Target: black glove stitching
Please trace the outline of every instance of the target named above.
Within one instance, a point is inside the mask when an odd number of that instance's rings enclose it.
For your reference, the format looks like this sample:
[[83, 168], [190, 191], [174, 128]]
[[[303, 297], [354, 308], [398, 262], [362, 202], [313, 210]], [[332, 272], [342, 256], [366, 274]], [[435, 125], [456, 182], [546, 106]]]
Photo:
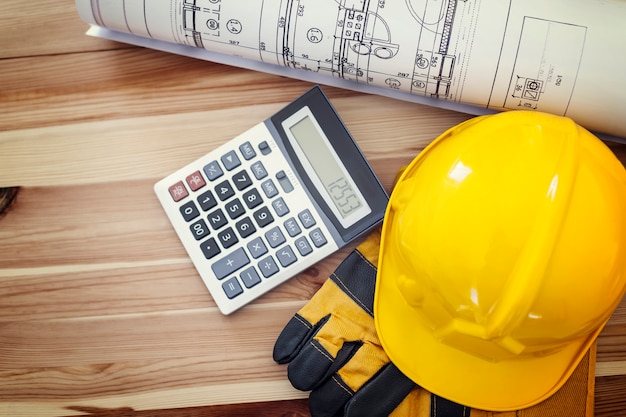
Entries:
[[336, 374], [332, 376], [332, 380], [343, 390], [351, 396], [353, 396], [355, 392], [348, 386], [338, 374]]
[[325, 350], [317, 340], [312, 340], [310, 343], [313, 348], [314, 348], [327, 359], [332, 363], [334, 362], [334, 358]]
[[330, 280], [334, 282], [340, 289], [347, 296], [351, 299], [369, 315], [373, 318], [373, 303], [376, 279], [376, 273], [377, 269], [358, 250], [354, 250], [336, 269], [330, 276]]
[[364, 260], [372, 269], [376, 270], [377, 268], [376, 264], [375, 266], [366, 256], [364, 256], [357, 248], [354, 252]]
[[294, 318], [300, 322], [303, 326], [310, 330], [313, 328], [313, 325], [310, 323], [300, 315], [296, 313], [294, 316]]
[[350, 295], [352, 300], [358, 303], [361, 308], [366, 311], [369, 315], [373, 316], [373, 312], [357, 295], [353, 293], [341, 279], [340, 277], [339, 277], [334, 273], [332, 274], [335, 279], [333, 281], [337, 283], [339, 286], [339, 283], [341, 287], [344, 292]]
[[410, 393], [417, 385], [407, 377], [392, 363], [389, 362], [384, 365], [367, 381], [358, 389], [351, 400], [345, 405], [344, 412], [344, 416], [349, 417], [354, 417], [373, 416], [380, 417], [390, 415], [398, 406]]
[[304, 347], [312, 340], [319, 330], [330, 318], [330, 314], [323, 317], [318, 323], [314, 324], [309, 323], [305, 318], [297, 312], [288, 323], [279, 336], [274, 347], [273, 357], [276, 362], [280, 364], [284, 364], [289, 363], [296, 358]]
[[324, 375], [320, 377], [318, 383], [311, 389], [315, 389], [326, 382], [341, 369], [342, 369], [345, 364], [348, 363], [361, 347], [364, 343], [361, 341], [345, 341], [341, 347], [337, 352], [336, 356], [334, 357], [327, 351], [323, 347], [320, 342], [314, 339], [309, 344], [314, 348], [327, 359], [328, 359], [330, 363]]
[[462, 405], [438, 396], [435, 394], [431, 393], [431, 417], [437, 417], [440, 415], [443, 417], [469, 417], [471, 412], [471, 408]]

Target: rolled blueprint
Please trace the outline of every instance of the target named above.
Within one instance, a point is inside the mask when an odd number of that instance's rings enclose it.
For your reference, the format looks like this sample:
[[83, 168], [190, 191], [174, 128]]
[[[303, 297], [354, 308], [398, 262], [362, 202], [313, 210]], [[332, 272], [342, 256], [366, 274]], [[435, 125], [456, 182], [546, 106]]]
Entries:
[[537, 110], [570, 117], [583, 126], [606, 138], [626, 142], [626, 42], [626, 1], [620, 0], [221, 0], [75, 0], [81, 18], [93, 27], [87, 32], [91, 35], [222, 63], [365, 92], [476, 114], [519, 109]]

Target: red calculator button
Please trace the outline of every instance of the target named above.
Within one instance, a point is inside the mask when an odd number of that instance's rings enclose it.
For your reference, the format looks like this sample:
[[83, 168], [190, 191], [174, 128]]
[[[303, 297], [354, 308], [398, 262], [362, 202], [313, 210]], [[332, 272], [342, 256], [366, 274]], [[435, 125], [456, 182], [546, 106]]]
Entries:
[[192, 191], [195, 191], [205, 186], [207, 184], [206, 183], [200, 172], [201, 171], [197, 171], [187, 177], [186, 181]]
[[188, 196], [188, 192], [184, 185], [182, 181], [177, 182], [179, 183], [174, 184], [168, 188], [170, 194], [175, 202], [177, 202]]

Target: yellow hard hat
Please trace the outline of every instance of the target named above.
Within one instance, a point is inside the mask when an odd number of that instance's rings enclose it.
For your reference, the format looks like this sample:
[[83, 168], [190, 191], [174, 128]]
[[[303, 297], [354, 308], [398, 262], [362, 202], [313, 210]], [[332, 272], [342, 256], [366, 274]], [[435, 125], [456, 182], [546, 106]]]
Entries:
[[416, 383], [438, 395], [464, 405], [484, 410], [505, 411], [532, 406], [559, 390], [592, 345], [626, 290], [626, 171], [614, 154], [596, 137], [567, 118], [529, 111], [513, 111], [473, 118], [445, 132], [417, 156], [400, 176], [391, 196], [383, 224], [375, 299], [376, 327], [384, 349], [398, 368]]

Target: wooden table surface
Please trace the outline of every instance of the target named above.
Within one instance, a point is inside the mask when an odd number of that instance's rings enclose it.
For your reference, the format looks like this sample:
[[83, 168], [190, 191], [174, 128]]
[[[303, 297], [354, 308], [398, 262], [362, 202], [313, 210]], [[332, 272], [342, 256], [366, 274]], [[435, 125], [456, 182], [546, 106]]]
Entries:
[[[344, 250], [308, 270], [230, 317], [220, 315], [170, 226], [151, 188], [156, 181], [266, 118], [311, 87], [308, 83], [87, 37], [72, 0], [43, 0], [27, 5], [18, 0], [2, 0], [0, 12], [0, 187], [20, 187], [16, 200], [0, 220], [0, 416], [308, 416], [306, 394], [290, 388], [284, 367], [276, 365], [271, 358], [272, 345], [285, 322], [306, 302], [351, 248]], [[325, 90], [388, 190], [395, 173], [439, 133], [471, 116], [326, 86]], [[622, 303], [599, 338], [596, 379], [596, 416], [626, 415], [626, 303]], [[626, 146], [611, 145], [622, 161], [626, 163]]]

